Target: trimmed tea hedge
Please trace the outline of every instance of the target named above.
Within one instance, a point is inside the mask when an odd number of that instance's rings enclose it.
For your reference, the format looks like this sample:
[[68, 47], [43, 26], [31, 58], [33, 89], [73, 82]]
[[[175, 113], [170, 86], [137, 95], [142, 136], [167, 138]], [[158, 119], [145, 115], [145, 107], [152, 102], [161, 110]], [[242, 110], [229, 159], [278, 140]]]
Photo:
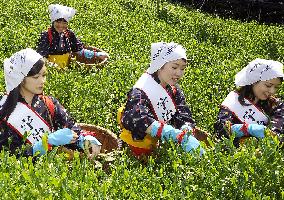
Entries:
[[[257, 57], [272, 59], [284, 62], [283, 27], [279, 25], [269, 26], [251, 22], [242, 22], [230, 19], [223, 19], [163, 1], [157, 15], [157, 3], [149, 0], [88, 0], [82, 1], [60, 0], [59, 3], [74, 7], [79, 11], [69, 25], [85, 43], [99, 47], [109, 52], [111, 59], [106, 68], [99, 70], [78, 69], [74, 64], [65, 72], [50, 67], [45, 93], [56, 96], [77, 121], [95, 124], [108, 128], [118, 134], [119, 130], [116, 120], [116, 112], [119, 106], [125, 102], [127, 93], [132, 86], [149, 64], [151, 43], [159, 41], [174, 41], [186, 47], [189, 60], [185, 75], [180, 84], [190, 105], [194, 118], [199, 126], [213, 134], [213, 124], [218, 111], [218, 106], [230, 90], [234, 88], [233, 80], [235, 73], [245, 66], [248, 62]], [[31, 159], [21, 158], [17, 159], [3, 151], [0, 154], [0, 194], [3, 199], [144, 199], [164, 198], [169, 199], [283, 199], [284, 161], [283, 150], [278, 149], [276, 140], [269, 138], [259, 142], [253, 141], [240, 149], [235, 149], [229, 139], [207, 150], [205, 157], [201, 158], [187, 154], [173, 144], [160, 144], [164, 148], [158, 149], [159, 157], [150, 159], [148, 165], [144, 165], [124, 153], [116, 156], [116, 161], [105, 171], [97, 168], [89, 161], [77, 158], [73, 161], [66, 162], [64, 156], [51, 154], [42, 157], [33, 165]], [[39, 34], [49, 26], [50, 22], [47, 11], [48, 4], [56, 2], [47, 0], [40, 1], [30, 0], [3, 0], [0, 6], [0, 63], [14, 52], [27, 47], [35, 47]], [[4, 92], [4, 80], [2, 72], [0, 89]], [[278, 96], [283, 97], [283, 89]], [[222, 150], [226, 144], [227, 152]]]

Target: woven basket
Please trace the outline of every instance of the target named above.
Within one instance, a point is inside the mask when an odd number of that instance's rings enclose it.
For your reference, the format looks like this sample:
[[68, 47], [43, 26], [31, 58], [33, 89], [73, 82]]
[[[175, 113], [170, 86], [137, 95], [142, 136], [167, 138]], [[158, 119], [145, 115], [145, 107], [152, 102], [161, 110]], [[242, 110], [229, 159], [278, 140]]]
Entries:
[[[86, 68], [91, 68], [95, 67], [100, 68], [102, 67], [107, 63], [108, 59], [100, 60], [95, 57], [94, 57], [91, 59], [87, 59], [83, 56], [82, 56], [77, 53], [73, 53], [71, 56], [71, 61], [75, 62], [78, 65], [83, 68], [88, 67]], [[95, 50], [94, 49], [93, 47], [85, 47], [85, 49], [91, 50]], [[102, 52], [102, 50], [95, 48], [97, 52]]]
[[208, 133], [200, 128], [199, 127], [195, 127], [195, 130], [194, 137], [198, 140], [203, 142], [207, 145], [205, 146], [210, 146], [210, 144], [207, 138], [208, 138], [209, 135], [210, 137], [209, 133]]
[[115, 134], [109, 130], [95, 125], [82, 123], [78, 123], [82, 130], [94, 132], [96, 136], [96, 137], [102, 144], [101, 153], [107, 153], [117, 149], [117, 150], [120, 149], [121, 145], [121, 142]]

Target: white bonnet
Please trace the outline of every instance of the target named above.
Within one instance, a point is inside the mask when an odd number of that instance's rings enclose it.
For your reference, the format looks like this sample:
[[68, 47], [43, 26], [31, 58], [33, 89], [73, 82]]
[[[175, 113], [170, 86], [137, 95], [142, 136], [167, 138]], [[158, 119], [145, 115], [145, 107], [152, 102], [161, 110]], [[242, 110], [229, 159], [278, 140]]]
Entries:
[[148, 74], [152, 74], [158, 70], [165, 64], [168, 62], [180, 59], [182, 58], [187, 59], [186, 54], [186, 50], [180, 45], [176, 43], [172, 42], [168, 43], [163, 42], [160, 42], [156, 43], [152, 43], [151, 46], [151, 61], [150, 66], [147, 70]]
[[27, 48], [13, 54], [11, 57], [4, 60], [4, 74], [5, 78], [6, 90], [8, 93], [15, 88], [22, 82], [29, 72], [33, 66], [38, 60], [42, 58], [42, 56], [34, 50], [29, 48]]
[[62, 18], [69, 22], [74, 15], [75, 15], [76, 11], [74, 8], [61, 5], [57, 4], [52, 4], [48, 6], [48, 9], [50, 14], [51, 22], [53, 22], [58, 19]]
[[259, 81], [264, 81], [269, 80], [275, 78], [284, 77], [283, 72], [283, 64], [277, 61], [272, 60], [268, 60], [257, 58], [249, 63], [246, 67], [236, 74], [235, 79], [235, 83], [237, 87], [242, 86], [251, 85]]

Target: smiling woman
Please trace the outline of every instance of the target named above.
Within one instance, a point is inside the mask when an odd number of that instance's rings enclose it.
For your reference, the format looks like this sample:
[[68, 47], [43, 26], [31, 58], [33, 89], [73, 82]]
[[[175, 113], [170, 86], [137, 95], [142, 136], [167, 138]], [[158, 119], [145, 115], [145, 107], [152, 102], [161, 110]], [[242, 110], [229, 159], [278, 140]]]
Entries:
[[[125, 108], [120, 110], [121, 113], [118, 119], [122, 129], [120, 136], [123, 141], [127, 143], [134, 156], [139, 158], [150, 155], [157, 146], [158, 139], [162, 139], [162, 141], [167, 141], [172, 140], [177, 143], [180, 143], [184, 150], [191, 153], [200, 146], [198, 139], [194, 138], [195, 128], [195, 123], [191, 115], [190, 109], [186, 103], [185, 98], [180, 88], [177, 83], [182, 77], [187, 64], [186, 50], [179, 44], [173, 42], [169, 43], [159, 42], [151, 44], [151, 61], [150, 66], [145, 73], [141, 76], [128, 94], [128, 99]], [[204, 150], [200, 147], [200, 154], [204, 154]]]
[[184, 59], [179, 59], [177, 60], [168, 62], [161, 68], [162, 69], [157, 71], [158, 76], [161, 82], [160, 84], [164, 87], [165, 87], [168, 85], [173, 85], [177, 84], [178, 80], [183, 76], [185, 68], [186, 68], [186, 62], [188, 62]]
[[239, 147], [240, 141], [250, 137], [261, 138], [265, 138], [265, 130], [266, 126], [271, 126], [271, 130], [278, 135], [280, 141], [284, 142], [284, 129], [283, 131], [284, 120], [283, 116], [284, 106], [283, 102], [274, 97], [283, 80], [283, 65], [279, 62], [271, 60], [260, 59], [256, 59], [252, 61], [235, 76], [235, 83], [238, 89], [229, 93], [229, 94], [222, 103], [218, 116], [217, 122], [215, 124], [215, 130], [218, 138], [222, 140], [222, 136], [229, 138], [233, 133], [236, 134], [234, 141], [235, 146]]

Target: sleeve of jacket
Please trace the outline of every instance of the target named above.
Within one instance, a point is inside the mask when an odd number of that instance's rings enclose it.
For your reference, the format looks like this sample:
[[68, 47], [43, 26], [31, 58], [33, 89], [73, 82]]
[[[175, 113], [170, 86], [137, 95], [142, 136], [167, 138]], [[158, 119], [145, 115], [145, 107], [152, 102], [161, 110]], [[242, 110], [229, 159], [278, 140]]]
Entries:
[[[78, 137], [81, 133], [81, 128], [76, 124], [74, 119], [73, 119], [65, 108], [60, 104], [58, 100], [53, 97], [48, 97], [51, 98], [53, 102], [55, 107], [54, 118], [54, 126], [55, 130], [61, 129], [64, 128], [68, 128], [72, 130], [77, 133]], [[73, 144], [63, 145], [70, 149], [80, 149], [76, 143], [71, 143]]]
[[57, 129], [68, 128], [74, 131], [79, 135], [81, 130], [81, 128], [80, 127], [76, 125], [75, 121], [70, 115], [66, 109], [62, 106], [56, 98], [50, 96], [49, 98], [51, 98], [54, 104], [54, 109], [55, 107], [54, 114], [54, 126], [57, 131]]
[[134, 89], [129, 92], [128, 97], [128, 98], [122, 118], [123, 127], [132, 132], [132, 135], [134, 139], [142, 139], [144, 138], [146, 134], [145, 132], [150, 125], [155, 121], [155, 118], [153, 113], [151, 109], [151, 104], [145, 93], [139, 89]]
[[84, 47], [84, 45], [79, 38], [77, 38], [75, 34], [71, 29], [70, 31], [70, 38], [71, 50], [72, 52], [76, 52], [82, 50]]
[[229, 123], [234, 124], [234, 117], [233, 113], [229, 110], [221, 106], [218, 114], [216, 122], [214, 123], [214, 127], [215, 133], [217, 138], [220, 139], [223, 137], [229, 138], [230, 137], [230, 133], [227, 132], [226, 126], [226, 122], [231, 122]]
[[185, 96], [179, 86], [178, 85], [175, 87], [176, 91], [174, 95], [173, 93], [174, 100], [176, 105], [177, 111], [170, 122], [175, 128], [180, 129], [185, 123], [189, 123], [193, 129], [195, 126], [195, 122], [192, 117], [192, 114], [188, 105], [186, 102]]
[[278, 104], [273, 110], [271, 118], [271, 130], [275, 133], [276, 133], [280, 141], [280, 142], [284, 142], [284, 128], [284, 103], [281, 101], [279, 101]]
[[48, 39], [48, 35], [47, 31], [43, 32], [42, 32], [39, 40], [38, 41], [37, 47], [36, 50], [38, 53], [44, 57], [48, 57], [49, 53], [50, 44]]

